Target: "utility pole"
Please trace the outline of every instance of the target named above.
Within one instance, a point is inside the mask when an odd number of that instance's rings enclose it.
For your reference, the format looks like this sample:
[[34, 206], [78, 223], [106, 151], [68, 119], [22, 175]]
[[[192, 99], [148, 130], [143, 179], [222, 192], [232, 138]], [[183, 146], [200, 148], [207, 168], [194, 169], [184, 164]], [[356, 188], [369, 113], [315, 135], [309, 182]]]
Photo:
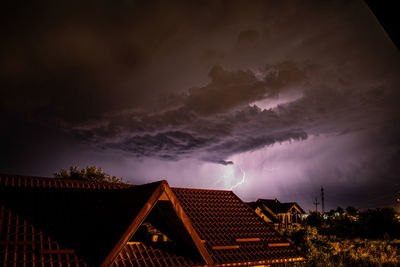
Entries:
[[321, 203], [318, 202], [318, 198], [316, 196], [314, 203], [313, 203], [316, 207], [316, 212], [318, 212], [317, 206]]
[[322, 186], [321, 187], [321, 200], [322, 204], [321, 202], [322, 206], [322, 213], [324, 213], [325, 212], [324, 207], [324, 190]]

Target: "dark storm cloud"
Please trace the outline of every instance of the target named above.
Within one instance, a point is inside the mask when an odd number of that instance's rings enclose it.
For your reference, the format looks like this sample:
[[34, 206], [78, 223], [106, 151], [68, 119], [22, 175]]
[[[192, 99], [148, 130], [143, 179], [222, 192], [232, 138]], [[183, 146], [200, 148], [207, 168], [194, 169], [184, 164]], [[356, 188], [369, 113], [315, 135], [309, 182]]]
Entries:
[[152, 114], [145, 112], [124, 112], [110, 115], [108, 119], [91, 124], [83, 124], [76, 127], [72, 126], [74, 132], [94, 143], [106, 148], [119, 149], [137, 157], [155, 157], [168, 160], [177, 160], [187, 158], [194, 158], [224, 164], [229, 164], [225, 160], [233, 154], [256, 149], [279, 142], [304, 139], [308, 135], [302, 130], [297, 128], [292, 120], [283, 120], [274, 111], [261, 109], [256, 106], [248, 106], [254, 101], [275, 96], [289, 85], [300, 85], [305, 78], [305, 74], [294, 62], [286, 62], [275, 65], [271, 65], [265, 68], [265, 78], [257, 79], [252, 71], [228, 71], [219, 66], [212, 67], [209, 74], [211, 82], [203, 87], [192, 88], [178, 95], [171, 95], [173, 106], [163, 106], [167, 111], [161, 110]]
[[[45, 1], [39, 1], [24, 5], [9, 3], [2, 10], [6, 23], [2, 24], [8, 34], [3, 36], [0, 54], [1, 63], [2, 91], [1, 106], [4, 111], [15, 111], [27, 114], [51, 116], [64, 120], [83, 121], [101, 116], [107, 112], [135, 106], [148, 106], [152, 101], [154, 93], [165, 90], [154, 84], [146, 85], [142, 77], [146, 76], [146, 68], [151, 67], [153, 58], [159, 53], [163, 54], [163, 50], [180, 43], [184, 46], [184, 41], [173, 39], [176, 28], [191, 14], [195, 14], [192, 6], [181, 7], [178, 2], [169, 6], [161, 3], [151, 4], [140, 1], [99, 1], [94, 4], [87, 1], [59, 1], [52, 3]], [[125, 86], [124, 83], [131, 78], [137, 80], [134, 86]], [[176, 12], [176, 17], [170, 14]]]
[[240, 49], [245, 49], [252, 46], [252, 45], [256, 43], [256, 42], [260, 37], [258, 31], [254, 30], [248, 30], [244, 31], [241, 31], [238, 36], [237, 41], [237, 48]]
[[107, 147], [120, 149], [138, 157], [146, 156], [170, 160], [176, 160], [188, 158], [196, 158], [208, 161], [225, 164], [228, 157], [237, 153], [253, 150], [279, 142], [294, 140], [301, 140], [307, 138], [307, 134], [303, 130], [292, 128], [290, 124], [280, 123], [278, 118], [270, 111], [262, 111], [255, 107], [252, 108], [248, 107], [243, 110], [218, 116], [213, 118], [198, 118], [196, 122], [176, 128], [168, 127], [163, 131], [161, 127], [158, 128], [156, 133], [130, 133], [126, 131], [121, 132], [127, 137], [114, 136], [110, 139], [101, 138], [95, 142], [102, 144]]

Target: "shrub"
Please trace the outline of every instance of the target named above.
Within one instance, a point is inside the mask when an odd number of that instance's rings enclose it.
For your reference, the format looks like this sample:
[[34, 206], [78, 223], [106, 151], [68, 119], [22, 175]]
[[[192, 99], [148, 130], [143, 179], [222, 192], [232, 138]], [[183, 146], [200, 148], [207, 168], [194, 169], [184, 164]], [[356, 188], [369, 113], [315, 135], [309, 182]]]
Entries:
[[305, 266], [399, 266], [400, 262], [400, 240], [383, 240], [353, 239], [341, 239], [334, 236], [328, 237], [319, 234], [317, 228], [308, 226], [297, 230], [289, 230], [285, 232], [286, 236], [305, 254], [308, 260]]

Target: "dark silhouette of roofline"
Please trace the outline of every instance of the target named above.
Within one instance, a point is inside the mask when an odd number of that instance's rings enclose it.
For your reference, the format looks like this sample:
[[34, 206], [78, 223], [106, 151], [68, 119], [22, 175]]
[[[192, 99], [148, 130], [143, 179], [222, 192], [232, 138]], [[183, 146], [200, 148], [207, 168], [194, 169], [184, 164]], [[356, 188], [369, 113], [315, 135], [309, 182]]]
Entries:
[[399, 1], [393, 1], [371, 0], [365, 0], [365, 2], [377, 19], [392, 41], [399, 51], [400, 49], [400, 35], [399, 31], [400, 19], [400, 15], [397, 6]]

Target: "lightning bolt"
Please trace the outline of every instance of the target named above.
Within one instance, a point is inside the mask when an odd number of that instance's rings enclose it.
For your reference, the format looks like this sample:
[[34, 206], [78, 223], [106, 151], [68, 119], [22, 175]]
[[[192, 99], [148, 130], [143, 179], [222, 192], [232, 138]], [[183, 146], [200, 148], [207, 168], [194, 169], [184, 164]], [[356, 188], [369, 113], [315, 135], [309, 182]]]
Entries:
[[246, 174], [243, 170], [240, 165], [236, 163], [243, 175], [242, 174], [242, 178], [239, 182], [232, 186], [231, 187], [229, 190], [232, 190], [245, 182], [246, 178]]

